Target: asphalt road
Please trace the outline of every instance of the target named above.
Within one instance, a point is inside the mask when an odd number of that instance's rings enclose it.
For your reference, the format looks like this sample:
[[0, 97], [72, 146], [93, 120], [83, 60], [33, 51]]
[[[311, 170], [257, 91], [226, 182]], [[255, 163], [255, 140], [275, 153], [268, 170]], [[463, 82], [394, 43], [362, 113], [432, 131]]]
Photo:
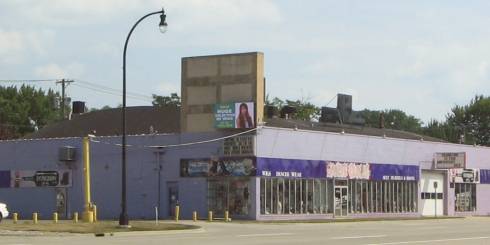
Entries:
[[490, 218], [484, 217], [474, 217], [461, 219], [421, 220], [399, 221], [378, 221], [331, 223], [296, 223], [284, 224], [238, 223], [214, 223], [198, 222], [203, 228], [198, 230], [184, 231], [148, 232], [117, 233], [113, 236], [97, 237], [93, 235], [62, 235], [58, 234], [42, 235], [37, 233], [20, 235], [4, 233], [0, 235], [0, 244], [22, 245], [33, 244], [68, 244], [72, 245], [83, 244], [141, 244], [145, 245], [158, 244], [197, 244], [202, 245], [211, 244], [215, 245], [224, 244], [231, 244], [236, 245], [245, 244], [249, 245], [254, 244], [348, 244], [365, 245], [372, 244], [385, 245], [410, 244], [490, 244]]

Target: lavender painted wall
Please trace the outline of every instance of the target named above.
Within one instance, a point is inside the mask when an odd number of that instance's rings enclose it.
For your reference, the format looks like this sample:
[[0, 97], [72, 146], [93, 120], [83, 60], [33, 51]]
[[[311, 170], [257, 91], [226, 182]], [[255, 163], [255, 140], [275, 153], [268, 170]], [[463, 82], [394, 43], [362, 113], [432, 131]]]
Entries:
[[[159, 194], [161, 201], [160, 210], [161, 218], [168, 218], [169, 209], [167, 183], [172, 182], [177, 183], [182, 214], [183, 218], [190, 218], [194, 209], [203, 215], [207, 212], [207, 202], [206, 198], [207, 186], [205, 178], [183, 178], [179, 177], [180, 169], [180, 158], [202, 158], [220, 154], [221, 142], [203, 144], [179, 148], [166, 148], [160, 160], [162, 165], [160, 190], [158, 194], [158, 169], [156, 149], [133, 147], [128, 147], [128, 214], [133, 218], [154, 218], [156, 206]], [[68, 203], [68, 212], [82, 211], [83, 207], [82, 165], [81, 138], [60, 139], [4, 141], [0, 141], [0, 170], [49, 170], [69, 167], [58, 161], [58, 148], [67, 145], [76, 147], [77, 151], [76, 161], [72, 163], [73, 175], [73, 185], [67, 189]], [[96, 140], [108, 143], [91, 143], [92, 198], [97, 205], [100, 217], [114, 219], [118, 217], [120, 210], [120, 188], [121, 184], [120, 147], [113, 144], [120, 143], [120, 137], [97, 137]], [[41, 212], [41, 218], [49, 218], [55, 209], [56, 201], [56, 192], [54, 188], [0, 188], [0, 201], [6, 202], [11, 210], [20, 212], [23, 217], [29, 216], [33, 212]], [[203, 140], [222, 136], [221, 132], [195, 134], [128, 136], [128, 145], [164, 145]]]
[[[490, 169], [490, 148], [486, 147], [464, 145], [399, 139], [378, 137], [303, 130], [297, 130], [282, 128], [263, 127], [257, 131], [257, 157], [311, 160], [322, 160], [387, 164], [408, 165], [420, 165], [420, 170], [427, 169], [432, 169], [432, 162], [435, 152], [466, 152], [467, 162], [467, 168], [473, 168]], [[490, 211], [490, 184], [477, 184], [477, 213], [488, 215]], [[454, 189], [446, 188], [445, 214], [454, 215]], [[446, 177], [446, 186], [450, 185]]]

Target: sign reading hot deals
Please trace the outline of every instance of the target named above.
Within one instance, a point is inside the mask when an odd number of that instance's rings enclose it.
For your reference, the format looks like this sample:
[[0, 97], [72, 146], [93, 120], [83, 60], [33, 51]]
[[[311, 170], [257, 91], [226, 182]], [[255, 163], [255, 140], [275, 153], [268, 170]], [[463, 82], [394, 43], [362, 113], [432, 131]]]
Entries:
[[459, 152], [455, 153], [451, 152], [446, 152], [444, 153], [435, 153], [435, 161], [434, 161], [436, 170], [437, 169], [443, 169], [462, 168], [466, 168], [466, 153], [464, 152]]
[[5, 171], [0, 171], [0, 187], [7, 188], [13, 188], [36, 187], [67, 187], [71, 186], [71, 170], [36, 171], [32, 170], [7, 170]]
[[236, 103], [229, 103], [215, 104], [214, 107], [215, 128], [255, 128], [255, 123], [254, 102], [238, 102]]

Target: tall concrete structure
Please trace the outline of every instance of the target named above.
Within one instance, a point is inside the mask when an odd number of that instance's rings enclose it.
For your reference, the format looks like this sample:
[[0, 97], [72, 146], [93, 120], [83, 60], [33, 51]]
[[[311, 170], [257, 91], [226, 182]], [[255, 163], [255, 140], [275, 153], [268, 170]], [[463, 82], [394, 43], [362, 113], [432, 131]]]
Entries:
[[181, 128], [181, 132], [200, 132], [215, 131], [214, 122], [213, 105], [219, 103], [244, 102], [255, 102], [255, 117], [257, 123], [262, 122], [265, 96], [264, 71], [264, 53], [256, 52], [251, 53], [245, 53], [192, 57], [186, 57], [182, 59], [182, 74], [181, 93], [182, 97]]

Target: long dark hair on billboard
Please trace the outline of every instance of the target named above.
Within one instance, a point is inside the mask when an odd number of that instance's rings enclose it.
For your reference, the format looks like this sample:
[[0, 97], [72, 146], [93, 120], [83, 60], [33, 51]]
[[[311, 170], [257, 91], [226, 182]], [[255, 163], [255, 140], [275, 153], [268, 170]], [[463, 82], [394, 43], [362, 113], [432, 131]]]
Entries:
[[248, 107], [246, 103], [241, 103], [239, 109], [239, 114], [237, 118], [237, 128], [253, 128], [254, 126], [254, 124], [251, 116], [250, 116]]

